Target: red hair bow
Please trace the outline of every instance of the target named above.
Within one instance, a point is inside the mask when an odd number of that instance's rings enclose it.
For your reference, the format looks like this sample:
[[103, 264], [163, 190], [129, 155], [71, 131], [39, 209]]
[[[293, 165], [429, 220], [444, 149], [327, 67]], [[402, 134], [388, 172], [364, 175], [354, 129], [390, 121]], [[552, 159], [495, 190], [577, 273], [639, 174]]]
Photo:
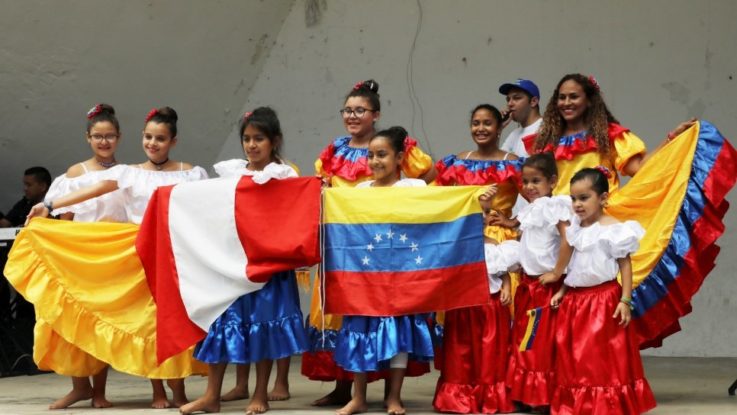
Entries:
[[365, 81], [359, 81], [354, 85], [353, 90], [358, 90], [363, 86], [364, 82]]
[[250, 111], [248, 111], [244, 113], [243, 120], [246, 120], [251, 117], [253, 113]]
[[88, 111], [86, 117], [87, 115], [87, 119], [91, 120], [93, 118], [101, 112], [102, 108], [101, 104], [97, 104]]
[[150, 110], [145, 119], [145, 122], [149, 122], [152, 118], [158, 114], [158, 109], [154, 108], [155, 109]]
[[600, 91], [600, 86], [598, 82], [594, 76], [593, 75], [589, 75], [588, 80], [597, 91]]

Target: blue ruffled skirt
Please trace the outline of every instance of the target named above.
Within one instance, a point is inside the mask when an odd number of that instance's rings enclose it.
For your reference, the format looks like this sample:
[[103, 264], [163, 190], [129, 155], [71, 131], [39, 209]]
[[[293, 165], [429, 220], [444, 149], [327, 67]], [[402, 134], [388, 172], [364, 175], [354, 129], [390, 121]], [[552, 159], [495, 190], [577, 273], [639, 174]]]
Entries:
[[388, 369], [390, 359], [403, 351], [408, 353], [410, 360], [427, 362], [433, 358], [433, 345], [431, 331], [428, 323], [429, 313], [391, 317], [344, 316], [342, 327], [337, 335], [334, 359], [338, 365], [351, 372], [370, 372]]
[[209, 364], [226, 363], [247, 364], [267, 359], [272, 360], [302, 353], [307, 350], [307, 338], [303, 324], [295, 275], [293, 271], [275, 273], [262, 289], [240, 297], [211, 325], [207, 335], [195, 348], [194, 358]]

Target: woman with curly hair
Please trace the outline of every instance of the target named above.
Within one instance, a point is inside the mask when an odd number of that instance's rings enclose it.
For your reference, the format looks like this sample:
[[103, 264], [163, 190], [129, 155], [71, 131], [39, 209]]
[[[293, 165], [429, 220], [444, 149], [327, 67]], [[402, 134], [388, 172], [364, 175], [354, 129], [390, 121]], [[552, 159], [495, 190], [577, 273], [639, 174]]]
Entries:
[[[524, 138], [528, 153], [554, 152], [559, 174], [559, 185], [555, 190], [555, 194], [569, 194], [569, 181], [575, 173], [583, 168], [602, 165], [611, 170], [627, 176], [634, 176], [643, 164], [647, 160], [668, 142], [696, 122], [695, 118], [679, 124], [653, 152], [646, 154], [646, 147], [642, 140], [619, 123], [609, 110], [602, 96], [599, 85], [594, 77], [580, 74], [567, 74], [558, 83], [546, 108], [539, 134]], [[619, 174], [613, 174], [609, 181], [611, 192], [615, 191], [619, 186]]]

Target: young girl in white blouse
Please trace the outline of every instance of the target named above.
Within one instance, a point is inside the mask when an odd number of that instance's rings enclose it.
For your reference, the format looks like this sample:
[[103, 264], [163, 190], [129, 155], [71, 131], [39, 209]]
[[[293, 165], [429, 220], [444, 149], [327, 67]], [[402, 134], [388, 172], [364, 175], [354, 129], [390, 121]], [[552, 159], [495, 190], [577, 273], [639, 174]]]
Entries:
[[513, 344], [507, 376], [507, 385], [512, 399], [539, 412], [545, 412], [550, 402], [550, 389], [552, 385], [554, 354], [554, 327], [556, 313], [544, 309], [540, 316], [540, 321], [534, 340], [534, 347], [523, 351], [519, 347], [525, 336], [529, 318], [527, 312], [532, 309], [548, 306], [552, 297], [559, 289], [562, 283], [561, 279], [569, 262], [572, 250], [566, 241], [565, 234], [573, 214], [569, 196], [551, 196], [557, 182], [557, 170], [555, 160], [551, 153], [540, 153], [525, 159], [522, 169], [522, 194], [530, 203], [521, 210], [517, 217], [520, 223], [521, 238], [519, 255], [522, 275], [514, 297], [514, 310]]
[[[551, 414], [639, 414], [655, 407], [655, 400], [644, 374], [638, 346], [630, 332], [632, 280], [631, 254], [637, 251], [645, 230], [635, 221], [621, 222], [605, 213], [608, 191], [607, 169], [601, 167], [597, 169], [586, 168], [576, 173], [570, 181], [571, 198], [575, 215], [566, 231], [567, 241], [574, 249], [564, 284], [551, 300], [551, 306], [558, 308], [556, 327], [556, 349], [554, 391], [551, 400]], [[621, 274], [621, 286], [617, 280], [617, 274]]]

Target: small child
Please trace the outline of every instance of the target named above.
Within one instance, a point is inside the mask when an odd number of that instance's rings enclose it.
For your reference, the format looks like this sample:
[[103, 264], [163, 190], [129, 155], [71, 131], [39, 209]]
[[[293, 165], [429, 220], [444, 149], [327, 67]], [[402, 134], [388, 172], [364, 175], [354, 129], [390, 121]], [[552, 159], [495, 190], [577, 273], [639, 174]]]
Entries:
[[[335, 358], [336, 363], [347, 371], [354, 372], [354, 393], [351, 401], [335, 413], [339, 415], [348, 415], [367, 411], [367, 374], [390, 367], [390, 378], [385, 402], [388, 414], [401, 415], [405, 413], [401, 397], [401, 389], [409, 359], [427, 361], [433, 359], [433, 347], [428, 323], [429, 313], [386, 317], [345, 316], [336, 341]], [[404, 143], [408, 133], [401, 127], [393, 127], [378, 133], [370, 140], [368, 150], [368, 161], [373, 173], [373, 180], [360, 183], [357, 187], [414, 187], [427, 185], [421, 179], [401, 179], [400, 167], [404, 156]], [[374, 350], [378, 352], [369, 355], [355, 352], [357, 347], [366, 350]], [[385, 351], [386, 355], [379, 353]]]
[[523, 207], [517, 216], [522, 234], [520, 242], [520, 262], [523, 272], [514, 299], [513, 347], [507, 377], [507, 382], [513, 400], [530, 407], [535, 412], [546, 412], [550, 402], [550, 391], [553, 379], [555, 311], [549, 309], [543, 311], [540, 318], [547, 320], [539, 323], [534, 339], [534, 347], [523, 351], [519, 348], [524, 339], [529, 321], [528, 310], [549, 306], [551, 298], [560, 289], [562, 276], [573, 252], [564, 236], [573, 215], [569, 196], [551, 196], [557, 182], [557, 170], [555, 160], [551, 153], [539, 153], [526, 159], [522, 168], [522, 195], [531, 203]]
[[[567, 241], [574, 249], [564, 284], [551, 300], [551, 306], [558, 307], [556, 330], [556, 355], [554, 391], [551, 401], [551, 414], [639, 414], [655, 407], [655, 400], [644, 374], [638, 347], [628, 325], [631, 319], [632, 267], [630, 255], [638, 250], [644, 230], [636, 221], [620, 222], [604, 212], [608, 196], [608, 170], [601, 168], [597, 169], [587, 168], [579, 171], [572, 178], [570, 184], [571, 195], [575, 216], [566, 232]], [[617, 273], [621, 273], [621, 287], [617, 280]]]

